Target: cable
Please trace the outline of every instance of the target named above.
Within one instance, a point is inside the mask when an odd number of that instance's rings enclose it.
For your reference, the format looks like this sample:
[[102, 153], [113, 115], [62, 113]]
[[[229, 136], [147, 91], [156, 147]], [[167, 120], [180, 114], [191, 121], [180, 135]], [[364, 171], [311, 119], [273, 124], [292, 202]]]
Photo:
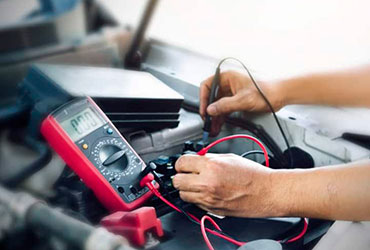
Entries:
[[205, 228], [205, 220], [206, 220], [210, 221], [215, 228], [220, 231], [221, 231], [221, 229], [214, 220], [210, 217], [206, 215], [201, 218], [201, 223], [200, 223], [202, 235], [206, 243], [209, 250], [214, 250], [214, 249], [207, 236]]
[[[200, 222], [198, 218], [186, 211], [180, 206], [177, 206], [177, 207], [188, 219], [190, 221], [195, 224], [200, 226]], [[151, 170], [152, 168], [151, 174], [153, 174], [154, 179], [157, 181], [160, 186], [164, 187], [164, 182], [159, 178], [157, 174], [154, 170], [155, 168], [152, 167]], [[166, 200], [170, 202], [173, 204], [170, 200], [173, 198], [170, 192], [165, 188], [162, 188], [166, 196], [167, 194], [168, 200]], [[231, 236], [221, 231], [219, 231], [217, 232], [236, 241], [240, 241], [238, 240], [237, 240]], [[162, 199], [163, 197], [164, 198], [162, 194], [161, 193], [162, 198], [159, 198], [163, 201]], [[167, 205], [167, 202], [166, 203]], [[176, 210], [177, 212], [177, 209]]]
[[52, 157], [52, 154], [48, 146], [44, 143], [27, 135], [25, 138], [22, 138], [22, 142], [24, 143], [39, 154], [38, 158], [35, 161], [28, 165], [23, 167], [17, 172], [13, 173], [9, 176], [3, 176], [0, 180], [4, 185], [10, 187], [14, 187], [22, 181], [24, 180], [41, 169], [49, 163]]
[[248, 135], [240, 134], [236, 134], [238, 135], [233, 135], [224, 137], [217, 140], [211, 143], [210, 144], [199, 151], [196, 153], [199, 155], [205, 155], [208, 151], [210, 149], [216, 145], [222, 142], [234, 139], [241, 138], [251, 140], [258, 144], [259, 146], [262, 150], [263, 151], [266, 163], [266, 167], [269, 167], [269, 157], [266, 149], [262, 143], [256, 138], [252, 136]]
[[[308, 220], [307, 218], [303, 218], [304, 222], [304, 227], [300, 234], [299, 234], [296, 236], [292, 238], [285, 241], [287, 243], [291, 243], [296, 241], [300, 239], [304, 236], [307, 231], [308, 227]], [[282, 240], [281, 242], [283, 242]]]
[[[236, 58], [232, 57], [226, 57], [220, 61], [216, 69], [216, 74], [219, 73], [221, 65], [226, 61], [229, 60], [233, 60], [239, 63], [245, 70], [248, 74], [253, 84], [264, 100], [269, 108], [279, 129], [281, 133], [288, 150], [290, 161], [290, 167], [293, 168], [294, 166], [293, 157], [290, 149], [290, 145], [288, 140], [277, 117], [272, 105], [257, 83], [247, 67], [246, 66], [242, 61]], [[216, 90], [212, 91], [213, 88], [217, 89], [218, 85], [214, 77], [214, 81], [212, 84], [211, 90], [211, 94], [215, 95], [211, 98], [208, 98], [214, 100], [216, 96], [215, 97]], [[215, 85], [215, 87], [212, 86]]]
[[[197, 152], [198, 155], [205, 155], [211, 148], [220, 143], [226, 141], [239, 138], [242, 138], [254, 141], [255, 142], [259, 145], [262, 150], [266, 163], [266, 167], [269, 167], [269, 156], [266, 149], [262, 143], [256, 138], [252, 136], [240, 134], [238, 135], [233, 135], [224, 137], [217, 140], [209, 144], [209, 145]], [[308, 222], [306, 218], [303, 218], [304, 222], [304, 227], [300, 234], [286, 241], [288, 243], [290, 243], [298, 240], [302, 238], [305, 234], [307, 230], [308, 226]], [[206, 240], [207, 246], [209, 242], [210, 241], [207, 242]], [[214, 248], [210, 248], [208, 249], [212, 249]], [[255, 150], [254, 153], [256, 152]]]
[[[148, 182], [144, 184], [152, 191], [154, 195], [160, 199], [166, 204], [172, 208], [176, 211], [180, 213], [184, 213], [185, 215], [189, 217], [198, 224], [202, 225], [201, 220], [200, 220], [194, 215], [188, 212], [186, 212], [182, 210], [169, 201], [160, 194], [159, 191], [155, 188], [151, 182]], [[205, 231], [230, 242], [234, 244], [234, 245], [241, 246], [247, 243], [248, 242], [244, 242], [236, 240], [229, 236], [223, 233], [217, 224], [213, 221], [217, 227], [216, 227], [220, 232], [215, 231], [205, 227]], [[306, 232], [307, 231], [308, 225], [307, 219], [304, 219], [304, 227], [300, 234], [288, 240], [283, 241], [279, 240], [278, 242], [287, 243], [291, 243], [296, 241], [302, 238]], [[204, 216], [203, 215], [202, 220]]]
[[[264, 155], [264, 152], [261, 150], [250, 150], [252, 151], [248, 151], [240, 155], [241, 157], [248, 158], [246, 157], [252, 155], [257, 154]], [[271, 159], [273, 157], [270, 155], [267, 156]]]
[[28, 115], [30, 109], [30, 105], [23, 103], [17, 103], [13, 105], [5, 107], [0, 109], [0, 127], [10, 125], [23, 118]]
[[[165, 203], [176, 211], [180, 213], [182, 213], [181, 209], [180, 209], [175, 205], [162, 196], [159, 191], [155, 188], [151, 181], [155, 179], [151, 173], [146, 176], [140, 181], [140, 185], [143, 186], [144, 185], [148, 187], [151, 192]], [[216, 236], [228, 241], [238, 246], [245, 244], [245, 242], [241, 242], [234, 239], [220, 232], [215, 231], [208, 228], [204, 229], [210, 233], [215, 235]], [[194, 215], [188, 212], [185, 213], [200, 225], [201, 220], [200, 220]], [[152, 177], [146, 178], [150, 175], [152, 175], [153, 179]]]
[[[147, 176], [152, 175], [152, 178], [148, 178], [144, 177], [140, 184], [142, 187], [143, 185], [147, 186], [152, 193], [166, 204], [172, 208], [176, 211], [183, 214], [192, 219], [192, 221], [197, 223], [198, 224], [202, 225], [201, 220], [200, 220], [194, 215], [188, 212], [186, 212], [182, 210], [162, 196], [159, 191], [155, 188], [151, 181], [154, 180], [154, 176], [151, 174], [147, 174], [149, 175]], [[208, 228], [205, 228], [205, 231], [210, 233], [218, 237], [228, 241], [233, 244], [238, 246], [242, 246], [248, 242], [244, 242], [236, 240], [222, 232], [219, 228], [217, 224], [213, 221], [217, 226], [216, 228], [220, 231], [220, 232], [212, 230]], [[301, 233], [295, 237], [285, 241], [283, 242], [290, 243], [296, 241], [303, 237], [307, 230], [308, 225], [306, 219], [304, 219], [305, 224], [303, 229]], [[284, 241], [280, 241], [278, 242], [282, 242]]]
[[[217, 68], [212, 81], [210, 93], [208, 101], [208, 105], [209, 105], [214, 102], [219, 84], [220, 80], [220, 64]], [[203, 131], [203, 136], [202, 140], [204, 144], [206, 144], [208, 140], [209, 134], [211, 130], [212, 124], [212, 118], [206, 111], [204, 124]]]

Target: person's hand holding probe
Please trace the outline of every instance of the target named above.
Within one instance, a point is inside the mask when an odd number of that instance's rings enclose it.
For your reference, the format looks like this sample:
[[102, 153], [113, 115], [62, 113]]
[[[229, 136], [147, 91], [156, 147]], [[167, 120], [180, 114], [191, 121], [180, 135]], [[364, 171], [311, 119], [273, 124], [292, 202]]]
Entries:
[[[211, 135], [214, 136], [219, 133], [224, 121], [226, 115], [236, 111], [265, 112], [269, 112], [270, 110], [265, 101], [253, 84], [248, 75], [243, 74], [235, 71], [228, 71], [220, 73], [220, 78], [219, 87], [215, 102], [209, 105], [209, 97], [214, 76], [210, 77], [203, 82], [200, 87], [200, 105], [199, 112], [204, 120], [206, 113], [212, 117]], [[274, 111], [278, 111], [284, 105], [281, 92], [278, 88], [279, 84], [263, 82], [258, 82], [260, 87], [274, 108]]]
[[[294, 216], [341, 220], [370, 220], [370, 194], [369, 190], [370, 168], [370, 161], [348, 163], [344, 165], [329, 166], [310, 169], [269, 169], [257, 163], [232, 154], [222, 155], [207, 155], [203, 156], [185, 155], [179, 158], [175, 166], [178, 173], [173, 179], [173, 184], [180, 192], [180, 196], [183, 200], [196, 204], [205, 210], [224, 215], [251, 217], [278, 216]], [[273, 110], [277, 111], [285, 105], [296, 104], [308, 104], [359, 107], [370, 107], [370, 100], [368, 96], [370, 89], [370, 66], [366, 66], [340, 71], [305, 75], [272, 83], [258, 82], [259, 87], [271, 104]], [[204, 117], [206, 113], [213, 116], [211, 134], [216, 135], [220, 130], [226, 115], [235, 111], [248, 111], [261, 112], [270, 111], [264, 100], [248, 76], [235, 72], [226, 72], [220, 74], [218, 95], [215, 102], [208, 106], [208, 100], [212, 83], [212, 77], [203, 82], [200, 89], [200, 114]], [[355, 81], [357, 87], [352, 87]]]

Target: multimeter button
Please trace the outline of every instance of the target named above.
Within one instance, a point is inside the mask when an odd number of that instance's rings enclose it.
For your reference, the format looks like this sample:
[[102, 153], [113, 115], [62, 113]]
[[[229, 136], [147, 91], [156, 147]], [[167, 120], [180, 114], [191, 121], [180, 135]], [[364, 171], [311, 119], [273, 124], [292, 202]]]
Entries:
[[110, 128], [107, 129], [107, 134], [111, 134], [109, 135], [113, 134], [113, 130]]
[[124, 188], [120, 187], [117, 188], [117, 189], [120, 193], [124, 193]]
[[86, 143], [82, 145], [82, 148], [86, 150], [87, 148], [88, 150], [88, 143], [87, 145]]
[[119, 150], [121, 151], [118, 151], [113, 154], [106, 159], [103, 163], [104, 166], [108, 166], [112, 164], [117, 161], [125, 155], [125, 151], [123, 150]]
[[129, 200], [132, 201], [136, 198], [134, 194], [130, 194], [128, 197]]
[[136, 194], [138, 192], [136, 188], [132, 186], [131, 185], [130, 190], [133, 194]]

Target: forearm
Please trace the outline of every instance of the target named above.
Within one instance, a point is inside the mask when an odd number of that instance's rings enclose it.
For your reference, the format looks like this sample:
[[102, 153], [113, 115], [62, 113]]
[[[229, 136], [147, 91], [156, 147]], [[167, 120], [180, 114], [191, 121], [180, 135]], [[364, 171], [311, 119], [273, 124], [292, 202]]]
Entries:
[[370, 161], [365, 162], [354, 163], [347, 165], [323, 167], [306, 170], [278, 170], [272, 174], [272, 196], [276, 205], [276, 211], [278, 216], [295, 216], [341, 220], [370, 220]]
[[370, 100], [369, 96], [370, 90], [370, 66], [369, 65], [358, 68], [346, 70], [338, 72], [331, 72], [318, 74], [314, 74], [290, 79], [279, 82], [278, 84], [284, 105], [295, 104], [315, 104], [335, 106], [370, 107]]

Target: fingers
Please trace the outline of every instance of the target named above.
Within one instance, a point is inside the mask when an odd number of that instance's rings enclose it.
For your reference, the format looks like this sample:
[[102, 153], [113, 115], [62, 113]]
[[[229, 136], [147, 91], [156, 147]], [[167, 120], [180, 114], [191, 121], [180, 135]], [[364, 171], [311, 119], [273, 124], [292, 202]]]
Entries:
[[196, 192], [179, 191], [181, 192], [179, 192], [180, 197], [183, 201], [191, 203], [200, 204], [202, 203], [202, 197], [204, 197], [204, 194]]
[[195, 192], [200, 192], [202, 188], [201, 189], [203, 181], [204, 182], [198, 174], [184, 174], [180, 173], [175, 175], [172, 181], [175, 188], [182, 191]]
[[179, 194], [181, 199], [186, 202], [195, 204], [202, 209], [209, 212], [219, 215], [224, 215], [224, 211], [228, 211], [224, 208], [221, 208], [216, 205], [212, 205], [208, 203], [205, 199], [205, 197], [204, 193], [194, 192], [180, 191]]
[[208, 106], [208, 102], [212, 83], [214, 76], [212, 76], [210, 77], [201, 83], [200, 88], [199, 96], [200, 100], [200, 104], [199, 111], [200, 114], [203, 118], [206, 114], [206, 107]]
[[[201, 83], [200, 88], [199, 96], [200, 98], [200, 105], [199, 112], [202, 117], [206, 115], [209, 98], [210, 93], [214, 77], [215, 76], [211, 76]], [[230, 90], [230, 81], [231, 75], [234, 73], [230, 72], [222, 72], [220, 76], [219, 90], [218, 91], [220, 94], [221, 92], [227, 95], [231, 95]], [[222, 95], [217, 98], [221, 98], [224, 96]]]
[[218, 116], [228, 114], [242, 109], [242, 102], [239, 95], [236, 95], [228, 97], [224, 97], [215, 102], [208, 106], [207, 111], [208, 114], [212, 116]]
[[192, 173], [196, 174], [200, 173], [200, 172], [202, 168], [206, 163], [207, 159], [204, 157], [203, 157], [196, 155], [183, 155], [176, 161], [175, 168], [178, 173]]

